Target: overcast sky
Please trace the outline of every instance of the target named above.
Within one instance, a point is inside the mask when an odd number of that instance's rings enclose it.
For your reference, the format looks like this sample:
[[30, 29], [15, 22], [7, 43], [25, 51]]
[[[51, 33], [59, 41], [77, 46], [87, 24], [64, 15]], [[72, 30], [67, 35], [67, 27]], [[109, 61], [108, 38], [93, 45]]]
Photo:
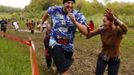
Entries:
[[[0, 5], [13, 6], [11, 7], [23, 8], [30, 3], [31, 0], [0, 0]], [[126, 2], [133, 2], [134, 4], [134, 0], [111, 0], [112, 2], [116, 1], [121, 2], [121, 1]], [[97, 0], [100, 2], [104, 3], [104, 0]], [[91, 1], [93, 0], [89, 0], [87, 1]]]
[[[116, 2], [114, 1], [121, 2], [133, 2], [134, 4], [134, 0], [109, 0], [112, 2]], [[102, 3], [104, 3], [105, 0], [96, 0]], [[92, 2], [94, 0], [86, 0]]]
[[30, 3], [31, 0], [0, 0], [0, 5], [10, 6], [19, 8], [23, 8]]

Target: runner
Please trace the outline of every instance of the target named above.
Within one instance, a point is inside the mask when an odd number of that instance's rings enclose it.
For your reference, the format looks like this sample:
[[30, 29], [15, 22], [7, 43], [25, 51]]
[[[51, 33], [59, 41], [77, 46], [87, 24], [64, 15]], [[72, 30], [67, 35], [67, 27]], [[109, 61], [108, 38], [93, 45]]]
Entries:
[[123, 35], [127, 33], [127, 26], [114, 15], [113, 14], [111, 9], [107, 9], [103, 19], [103, 25], [99, 27], [99, 28], [94, 31], [92, 31], [88, 34], [88, 38], [93, 37], [91, 36], [99, 35], [97, 34], [101, 35], [101, 40], [103, 45], [102, 46], [102, 50], [98, 57], [96, 69], [96, 75], [103, 75], [105, 69], [108, 64], [108, 75], [118, 75], [118, 72], [120, 64], [120, 49], [119, 51], [120, 44], [123, 38]]
[[13, 24], [15, 31], [18, 31], [19, 27], [19, 23], [16, 21], [14, 21]]
[[[1, 22], [0, 20], [1, 28], [1, 33], [2, 31], [5, 35], [6, 32], [6, 30], [7, 24], [8, 24], [6, 20], [2, 18]], [[5, 36], [4, 34], [3, 36]]]
[[29, 24], [29, 20], [27, 18], [25, 25], [26, 23], [26, 27], [30, 30]]
[[27, 20], [26, 23], [27, 28], [31, 31], [31, 34], [34, 34], [35, 23], [32, 19], [31, 21]]
[[36, 22], [35, 24], [34, 20], [33, 19], [30, 23], [31, 34], [34, 34], [34, 30]]
[[47, 25], [46, 29], [47, 29], [45, 34], [44, 43], [45, 49], [46, 53], [45, 51], [46, 59], [46, 60], [48, 71], [49, 73], [51, 71], [52, 63], [52, 58], [50, 54], [50, 49], [49, 42], [51, 30], [51, 26], [49, 25]]
[[50, 15], [52, 22], [52, 28], [50, 36], [49, 46], [51, 47], [50, 52], [50, 53], [53, 58], [55, 64], [57, 68], [59, 73], [62, 75], [70, 75], [69, 70], [70, 67], [73, 61], [72, 57], [73, 53], [74, 46], [73, 48], [74, 43], [73, 43], [75, 35], [76, 27], [80, 30], [80, 32], [84, 34], [85, 35], [89, 34], [88, 33], [86, 24], [86, 20], [83, 14], [78, 11], [73, 9], [73, 8], [75, 1], [76, 0], [63, 0], [64, 7], [60, 6], [55, 6], [51, 7], [45, 12], [42, 20], [42, 25]]

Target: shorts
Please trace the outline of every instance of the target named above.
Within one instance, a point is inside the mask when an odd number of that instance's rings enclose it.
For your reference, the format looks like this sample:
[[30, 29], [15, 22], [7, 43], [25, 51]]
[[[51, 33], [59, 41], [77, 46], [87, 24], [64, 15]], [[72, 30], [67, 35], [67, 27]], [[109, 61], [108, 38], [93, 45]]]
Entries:
[[64, 50], [61, 46], [57, 45], [55, 45], [51, 50], [50, 48], [50, 53], [53, 59], [59, 73], [62, 74], [69, 69], [73, 62], [72, 56], [73, 54], [73, 52], [68, 52]]
[[6, 32], [6, 27], [1, 27], [1, 31]]

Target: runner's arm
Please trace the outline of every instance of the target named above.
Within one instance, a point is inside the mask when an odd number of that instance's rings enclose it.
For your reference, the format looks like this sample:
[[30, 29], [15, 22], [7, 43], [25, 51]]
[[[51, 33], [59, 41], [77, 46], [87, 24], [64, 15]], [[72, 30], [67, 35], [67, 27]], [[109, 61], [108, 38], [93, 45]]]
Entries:
[[85, 25], [80, 24], [79, 22], [75, 21], [74, 23], [77, 27], [80, 32], [85, 35], [89, 34], [88, 33], [87, 26]]
[[48, 11], [45, 11], [43, 16], [42, 19], [41, 25], [43, 25], [43, 24], [47, 19], [49, 16]]
[[116, 20], [115, 20], [119, 27], [119, 32], [122, 34], [126, 34], [128, 30], [127, 25], [122, 22], [122, 21], [118, 19]]
[[88, 33], [87, 26], [82, 24], [83, 23], [79, 23], [76, 19], [72, 14], [73, 13], [69, 13], [68, 15], [73, 23], [79, 30], [82, 34], [87, 35]]
[[88, 39], [94, 36], [99, 34], [100, 33], [100, 29], [99, 28], [93, 31], [90, 31], [87, 35], [87, 39]]

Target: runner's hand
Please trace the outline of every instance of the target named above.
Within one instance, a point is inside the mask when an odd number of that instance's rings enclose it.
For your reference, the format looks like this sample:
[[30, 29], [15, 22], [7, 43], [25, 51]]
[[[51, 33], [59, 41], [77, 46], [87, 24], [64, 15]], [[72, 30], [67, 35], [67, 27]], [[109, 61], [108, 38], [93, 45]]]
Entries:
[[113, 17], [114, 21], [115, 20], [118, 18], [112, 13], [114, 12], [110, 9], [106, 9], [108, 10], [104, 10], [106, 11], [106, 15]]
[[76, 20], [72, 13], [68, 13], [68, 15], [72, 22], [75, 23], [76, 21]]

